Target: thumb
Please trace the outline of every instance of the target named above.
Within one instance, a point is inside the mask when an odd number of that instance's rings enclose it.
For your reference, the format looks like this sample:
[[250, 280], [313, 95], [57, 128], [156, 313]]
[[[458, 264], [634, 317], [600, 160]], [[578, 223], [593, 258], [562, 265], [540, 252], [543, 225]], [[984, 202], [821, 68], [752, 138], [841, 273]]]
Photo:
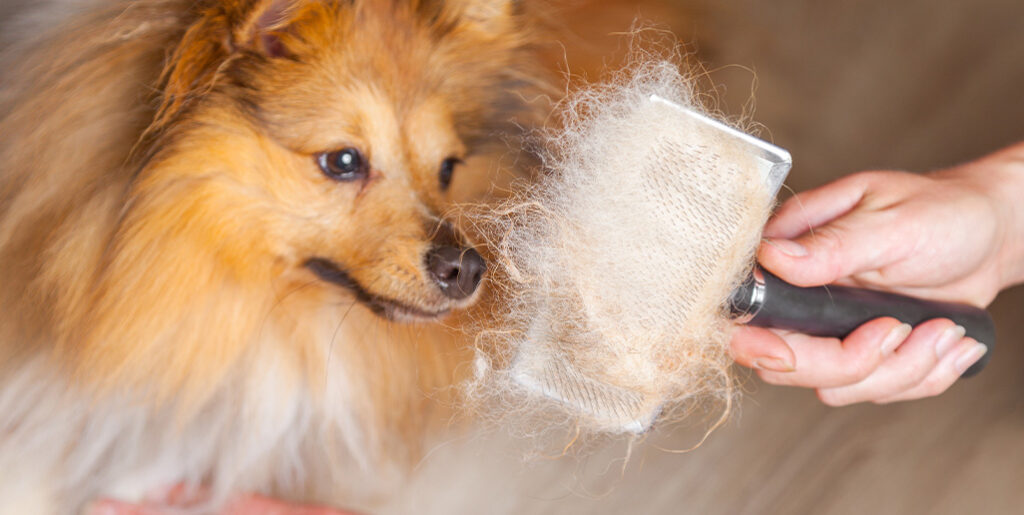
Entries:
[[777, 372], [790, 372], [796, 369], [796, 357], [793, 351], [782, 338], [770, 330], [751, 326], [738, 326], [733, 334], [730, 343], [730, 353], [735, 361], [746, 367]]
[[839, 218], [810, 231], [795, 239], [766, 238], [758, 252], [758, 261], [772, 273], [792, 284], [804, 287], [826, 285], [855, 274], [879, 268], [894, 260], [890, 248], [893, 244], [891, 225], [881, 213], [855, 210]]

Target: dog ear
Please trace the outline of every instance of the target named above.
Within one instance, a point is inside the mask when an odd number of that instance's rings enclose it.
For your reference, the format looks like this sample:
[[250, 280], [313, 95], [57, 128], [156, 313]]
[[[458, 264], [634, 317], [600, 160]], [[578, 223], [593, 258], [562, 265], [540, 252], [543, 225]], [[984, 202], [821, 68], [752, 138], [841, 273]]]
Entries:
[[292, 20], [305, 0], [245, 0], [213, 2], [205, 7], [200, 6], [197, 19], [187, 30], [166, 62], [161, 78], [163, 97], [155, 119], [147, 133], [157, 131], [164, 126], [199, 92], [212, 85], [222, 64], [241, 52], [250, 51], [270, 58], [291, 57], [287, 47], [282, 41]]
[[232, 28], [231, 42], [232, 50], [247, 49], [272, 58], [281, 57], [287, 57], [291, 55], [282, 38], [299, 7], [302, 2], [298, 0], [256, 0], [247, 3], [239, 13], [230, 20]]

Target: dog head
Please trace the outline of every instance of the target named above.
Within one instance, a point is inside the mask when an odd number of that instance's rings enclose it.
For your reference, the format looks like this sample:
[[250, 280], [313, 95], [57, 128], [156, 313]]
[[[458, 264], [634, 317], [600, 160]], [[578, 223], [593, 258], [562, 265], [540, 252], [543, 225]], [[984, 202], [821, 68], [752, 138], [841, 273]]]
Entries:
[[434, 319], [475, 300], [487, 265], [466, 236], [445, 218], [454, 201], [453, 184], [487, 181], [481, 166], [468, 166], [489, 141], [510, 129], [522, 107], [522, 91], [527, 83], [516, 3], [512, 0], [330, 1], [274, 0], [251, 2], [217, 2], [204, 9], [171, 58], [152, 156], [136, 184], [151, 195], [182, 188], [191, 189], [189, 204], [201, 204], [181, 215], [213, 241], [218, 257], [243, 278], [289, 277], [334, 290], [343, 289], [376, 313], [391, 319]]

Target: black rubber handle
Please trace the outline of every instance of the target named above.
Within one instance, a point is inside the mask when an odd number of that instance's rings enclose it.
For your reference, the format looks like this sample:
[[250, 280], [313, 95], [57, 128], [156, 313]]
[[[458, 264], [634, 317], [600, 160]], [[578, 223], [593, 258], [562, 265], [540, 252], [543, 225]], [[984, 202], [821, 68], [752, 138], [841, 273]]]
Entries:
[[755, 272], [761, 282], [752, 277], [733, 293], [732, 310], [737, 315], [754, 314], [746, 323], [756, 326], [793, 330], [816, 336], [843, 338], [865, 322], [881, 317], [890, 316], [913, 326], [931, 319], [947, 318], [966, 328], [966, 335], [988, 346], [988, 352], [964, 373], [962, 377], [969, 377], [981, 371], [990, 359], [996, 343], [994, 323], [987, 311], [971, 305], [924, 300], [897, 294], [850, 287], [836, 286], [803, 288], [791, 285], [766, 271], [760, 269]]

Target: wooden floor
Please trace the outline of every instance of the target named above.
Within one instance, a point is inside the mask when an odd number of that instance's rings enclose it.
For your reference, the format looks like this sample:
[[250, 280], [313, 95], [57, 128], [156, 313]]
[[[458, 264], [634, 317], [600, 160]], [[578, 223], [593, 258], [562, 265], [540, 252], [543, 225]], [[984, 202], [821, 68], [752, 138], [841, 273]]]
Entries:
[[[610, 446], [590, 458], [521, 463], [517, 452], [500, 436], [450, 442], [438, 448], [423, 464], [411, 488], [388, 510], [398, 513], [494, 513], [895, 514], [1024, 513], [1024, 290], [1002, 294], [991, 309], [998, 323], [999, 342], [991, 365], [979, 377], [961, 382], [940, 398], [887, 406], [868, 405], [834, 409], [819, 404], [812, 392], [763, 385], [753, 379], [738, 414], [700, 448], [688, 454], [669, 454], [649, 445], [637, 450], [624, 473], [621, 469], [622, 446]], [[947, 0], [884, 2], [713, 0], [685, 4], [664, 0], [633, 3], [596, 1], [569, 11], [565, 54], [573, 71], [593, 71], [624, 45], [622, 39], [607, 34], [629, 28], [636, 12], [672, 29], [684, 41], [697, 42], [717, 81], [726, 84], [725, 109], [736, 114], [750, 93], [754, 69], [757, 77], [757, 120], [765, 124], [775, 142], [791, 150], [796, 163], [789, 185], [800, 191], [843, 174], [869, 168], [928, 170], [955, 164], [1024, 138], [1024, 2], [989, 0], [966, 2]], [[661, 446], [685, 448], [700, 435], [679, 431], [655, 436]]]
[[608, 514], [631, 513], [752, 514], [901, 514], [1024, 513], [1024, 343], [1017, 335], [1024, 334], [1024, 320], [1019, 316], [1024, 290], [1001, 297], [993, 310], [999, 321], [1000, 346], [990, 366], [978, 377], [961, 382], [939, 398], [887, 406], [862, 405], [832, 410], [820, 404], [811, 392], [753, 383], [737, 415], [696, 450], [678, 455], [655, 448], [689, 448], [701, 434], [684, 430], [656, 434], [648, 444], [637, 449], [623, 472], [620, 459], [626, 453], [621, 445], [610, 445], [589, 458], [537, 459], [522, 463], [522, 455], [506, 438], [495, 435], [449, 442], [438, 447], [422, 464], [411, 487], [387, 510], [394, 513], [493, 513]]

